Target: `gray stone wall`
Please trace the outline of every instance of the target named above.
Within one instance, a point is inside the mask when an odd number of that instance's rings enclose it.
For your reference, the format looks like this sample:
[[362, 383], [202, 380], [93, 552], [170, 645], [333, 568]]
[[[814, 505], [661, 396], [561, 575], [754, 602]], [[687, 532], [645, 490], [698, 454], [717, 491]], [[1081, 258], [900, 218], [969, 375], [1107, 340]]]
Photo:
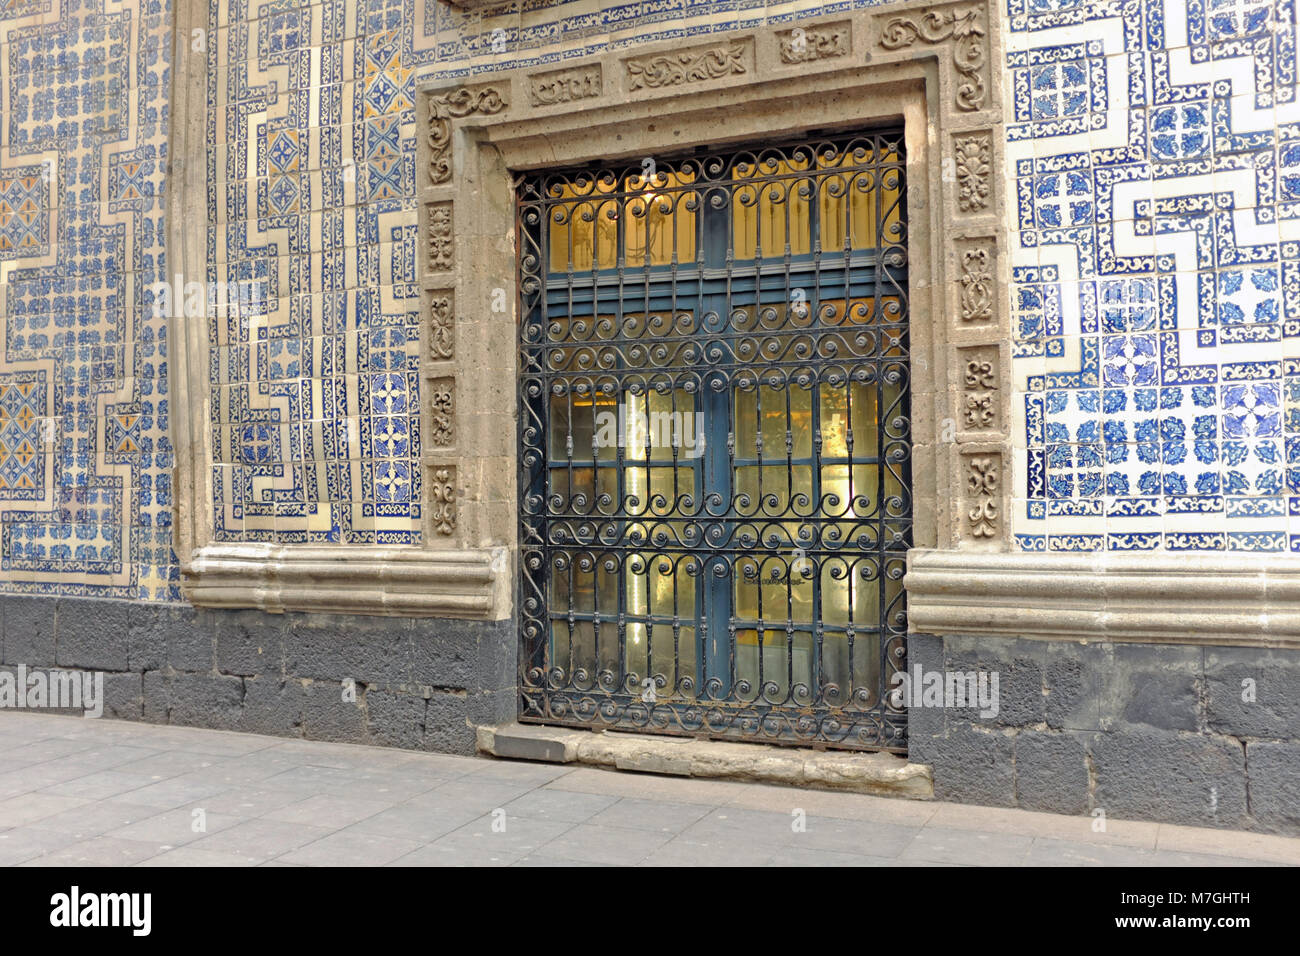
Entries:
[[[0, 664], [11, 671], [18, 667], [104, 671], [105, 717], [464, 754], [474, 753], [474, 726], [513, 720], [516, 714], [516, 639], [513, 621], [480, 622], [439, 619], [218, 610], [88, 599], [5, 596], [0, 602]], [[355, 682], [355, 702], [344, 701], [343, 680]]]
[[909, 711], [909, 759], [933, 766], [936, 799], [1082, 815], [1101, 809], [1109, 817], [1300, 834], [1300, 652], [1240, 647], [1063, 642], [981, 637], [912, 635], [908, 641], [909, 667], [932, 671], [998, 671], [999, 713], [985, 719], [974, 709], [915, 707]]

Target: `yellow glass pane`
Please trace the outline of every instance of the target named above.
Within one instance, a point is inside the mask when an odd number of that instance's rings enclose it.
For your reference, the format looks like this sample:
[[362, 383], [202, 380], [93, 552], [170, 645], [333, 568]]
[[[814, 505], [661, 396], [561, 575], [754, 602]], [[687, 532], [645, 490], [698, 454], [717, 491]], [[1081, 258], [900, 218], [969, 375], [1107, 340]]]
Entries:
[[[819, 203], [820, 237], [823, 250], [849, 249], [854, 250], [870, 249], [901, 242], [904, 237], [902, 230], [902, 186], [901, 155], [896, 151], [882, 151], [877, 158], [873, 150], [851, 151], [828, 157], [824, 155], [819, 159], [819, 169], [839, 171], [828, 174], [820, 183]], [[877, 162], [888, 165], [864, 169], [852, 168]]]
[[549, 206], [549, 221], [550, 272], [559, 272], [614, 268], [617, 264], [617, 245], [619, 204], [617, 199], [608, 197], [617, 188], [613, 178], [588, 179], [552, 186], [547, 199], [561, 201]]
[[689, 188], [695, 177], [692, 169], [657, 171], [654, 175], [629, 177], [626, 183], [627, 192], [633, 196], [626, 203], [625, 251], [627, 265], [666, 265], [676, 261], [680, 263], [692, 261], [696, 255], [696, 219], [699, 200], [697, 194]]
[[759, 161], [738, 163], [732, 170], [738, 183], [732, 187], [732, 246], [734, 257], [740, 260], [757, 258], [760, 250], [764, 258], [779, 258], [788, 252], [794, 256], [811, 252], [811, 198], [816, 187], [813, 181], [799, 175], [811, 165], [806, 157], [783, 159], [768, 157]]
[[846, 386], [823, 383], [820, 387], [820, 424], [822, 432], [822, 459], [848, 458], [849, 454], [848, 441], [851, 429], [853, 441], [852, 456], [857, 459], [875, 458], [879, 454], [878, 435], [878, 401], [876, 384], [855, 381]]

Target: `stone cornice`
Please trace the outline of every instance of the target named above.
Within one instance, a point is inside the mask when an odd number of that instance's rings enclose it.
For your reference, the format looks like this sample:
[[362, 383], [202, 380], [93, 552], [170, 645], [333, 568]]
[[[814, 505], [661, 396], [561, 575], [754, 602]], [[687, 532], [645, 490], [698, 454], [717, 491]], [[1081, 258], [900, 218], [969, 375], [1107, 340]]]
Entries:
[[265, 544], [225, 544], [205, 546], [189, 563], [183, 587], [186, 597], [195, 605], [213, 607], [257, 607], [269, 612], [302, 611], [492, 619], [508, 604], [496, 592], [507, 580], [507, 556], [504, 549], [493, 551], [425, 551], [406, 548], [281, 546]]
[[979, 634], [1042, 639], [1291, 647], [1300, 647], [1300, 559], [1242, 554], [1099, 553], [1093, 554], [940, 551], [917, 549], [909, 554], [906, 588], [910, 631], [929, 634]]

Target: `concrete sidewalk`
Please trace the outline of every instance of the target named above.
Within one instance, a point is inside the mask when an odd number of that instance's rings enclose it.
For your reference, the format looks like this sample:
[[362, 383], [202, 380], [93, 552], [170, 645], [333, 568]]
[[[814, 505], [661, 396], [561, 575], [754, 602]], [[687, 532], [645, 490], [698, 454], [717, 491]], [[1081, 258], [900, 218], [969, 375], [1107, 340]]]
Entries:
[[0, 713], [0, 865], [793, 865], [1167, 865], [1212, 866], [1300, 862], [1300, 839], [1116, 820], [1094, 833], [1093, 819], [758, 785], [441, 755], [203, 730], [8, 711]]

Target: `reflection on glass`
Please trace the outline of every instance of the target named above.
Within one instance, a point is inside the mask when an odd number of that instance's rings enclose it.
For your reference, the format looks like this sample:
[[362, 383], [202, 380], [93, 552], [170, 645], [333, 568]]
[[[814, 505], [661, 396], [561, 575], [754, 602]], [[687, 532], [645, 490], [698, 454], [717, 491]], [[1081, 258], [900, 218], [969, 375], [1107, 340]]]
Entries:
[[788, 159], [771, 157], [739, 162], [733, 170], [737, 183], [732, 189], [732, 242], [735, 259], [756, 259], [760, 250], [765, 257], [779, 257], [785, 254], [788, 241], [790, 254], [801, 255], [811, 252], [810, 200], [817, 188], [813, 181], [797, 175], [810, 167], [807, 153]]
[[696, 234], [699, 197], [690, 187], [695, 178], [694, 169], [658, 170], [652, 175], [630, 175], [619, 180], [612, 176], [576, 178], [572, 183], [556, 183], [548, 188], [550, 272], [585, 271], [616, 268], [621, 254], [629, 266], [660, 265], [692, 261], [696, 255]]

